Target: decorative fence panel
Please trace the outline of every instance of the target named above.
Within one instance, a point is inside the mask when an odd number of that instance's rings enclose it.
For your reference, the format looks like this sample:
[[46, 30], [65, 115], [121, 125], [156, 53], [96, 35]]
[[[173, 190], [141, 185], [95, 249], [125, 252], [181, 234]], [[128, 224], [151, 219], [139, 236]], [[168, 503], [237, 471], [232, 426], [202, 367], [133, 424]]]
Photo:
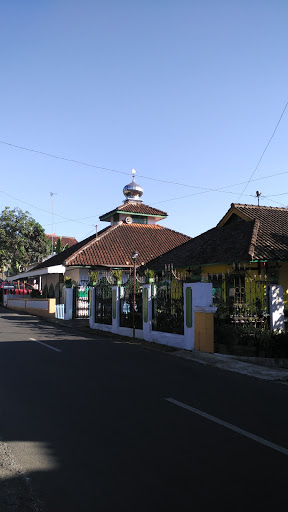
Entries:
[[108, 325], [112, 325], [112, 285], [106, 278], [102, 278], [95, 288], [95, 322]]
[[89, 286], [81, 285], [73, 288], [73, 303], [74, 301], [73, 308], [74, 318], [89, 318], [90, 314], [89, 290]]
[[[134, 280], [131, 276], [126, 283], [121, 287], [120, 304], [120, 327], [126, 327], [133, 328], [133, 311], [134, 289]], [[135, 305], [135, 329], [143, 329], [143, 323], [142, 288], [142, 282], [137, 278], [136, 282]]]
[[267, 276], [252, 272], [250, 269], [240, 268], [232, 273], [208, 275], [208, 279], [213, 285], [213, 304], [218, 307], [218, 316], [224, 321], [237, 324], [248, 324], [257, 327], [269, 328], [269, 282]]
[[184, 334], [184, 300], [183, 287], [184, 281], [172, 271], [163, 272], [162, 277], [157, 280], [153, 287], [152, 306], [152, 330], [177, 334]]

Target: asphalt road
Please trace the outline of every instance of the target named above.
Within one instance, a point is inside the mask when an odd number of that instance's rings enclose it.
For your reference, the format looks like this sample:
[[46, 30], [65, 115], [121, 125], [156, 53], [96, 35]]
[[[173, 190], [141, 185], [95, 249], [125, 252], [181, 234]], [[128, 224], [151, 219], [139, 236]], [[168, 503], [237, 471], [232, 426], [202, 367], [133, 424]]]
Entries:
[[157, 511], [184, 510], [260, 511], [286, 507], [288, 466], [288, 385], [268, 382], [206, 366], [165, 353], [145, 349], [142, 345], [123, 343], [116, 338], [99, 335], [96, 339], [29, 316], [21, 315], [1, 309], [0, 316], [0, 435], [14, 459], [29, 480], [34, 493], [45, 503], [48, 512]]

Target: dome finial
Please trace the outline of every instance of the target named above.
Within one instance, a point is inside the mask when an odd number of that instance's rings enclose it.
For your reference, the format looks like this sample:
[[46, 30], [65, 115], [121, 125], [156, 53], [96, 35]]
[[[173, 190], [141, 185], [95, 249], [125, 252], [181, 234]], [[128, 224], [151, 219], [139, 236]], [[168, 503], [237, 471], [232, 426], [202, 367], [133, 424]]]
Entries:
[[140, 198], [142, 196], [144, 191], [143, 188], [135, 183], [135, 178], [136, 170], [134, 167], [132, 170], [132, 182], [127, 185], [123, 188], [123, 193], [126, 199], [125, 198], [124, 202], [134, 201], [132, 202], [142, 202]]

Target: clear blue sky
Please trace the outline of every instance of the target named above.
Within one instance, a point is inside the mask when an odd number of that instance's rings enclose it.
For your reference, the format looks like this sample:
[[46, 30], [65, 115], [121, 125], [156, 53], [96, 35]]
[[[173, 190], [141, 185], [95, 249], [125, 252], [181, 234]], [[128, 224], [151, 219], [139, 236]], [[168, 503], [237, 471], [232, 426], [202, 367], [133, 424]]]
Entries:
[[[79, 241], [92, 233], [96, 222], [99, 230], [107, 225], [97, 218], [123, 202], [122, 188], [130, 181], [131, 168], [137, 168], [136, 181], [144, 187], [143, 201], [168, 212], [169, 217], [161, 224], [194, 237], [216, 225], [234, 201], [256, 205], [255, 191], [262, 191], [261, 204], [271, 206], [288, 205], [288, 107], [253, 177], [242, 196], [243, 189], [256, 167], [288, 100], [287, 78], [288, 4], [286, 0], [82, 0], [24, 0], [1, 2], [1, 124], [0, 139], [9, 143], [121, 171], [117, 173], [62, 161], [0, 144], [1, 187], [0, 208], [17, 206], [27, 211], [51, 233], [51, 191], [58, 194], [54, 196], [54, 230], [57, 235], [75, 236]], [[204, 192], [190, 186], [216, 189], [234, 184], [223, 192]], [[83, 220], [65, 223], [60, 216]], [[284, 173], [267, 179], [263, 177]], [[146, 178], [158, 178], [159, 182]]]

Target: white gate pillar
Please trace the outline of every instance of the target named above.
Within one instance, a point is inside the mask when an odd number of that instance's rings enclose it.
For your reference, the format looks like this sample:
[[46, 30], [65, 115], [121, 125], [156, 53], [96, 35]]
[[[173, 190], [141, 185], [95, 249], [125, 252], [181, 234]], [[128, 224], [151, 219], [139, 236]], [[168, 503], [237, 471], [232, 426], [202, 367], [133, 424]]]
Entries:
[[280, 285], [270, 285], [269, 294], [270, 316], [270, 328], [273, 330], [278, 330], [283, 331], [285, 330], [284, 323], [284, 308], [283, 287]]
[[90, 310], [89, 325], [91, 329], [92, 327], [95, 322], [95, 288], [93, 287], [89, 289], [90, 301]]
[[152, 339], [152, 288], [151, 284], [147, 284], [143, 285], [143, 293], [142, 297], [143, 303], [143, 336], [144, 340], [149, 341], [153, 340]]
[[73, 317], [73, 288], [69, 288], [63, 287], [64, 297], [64, 320], [71, 320]]
[[200, 350], [206, 352], [214, 352], [214, 314], [218, 308], [212, 306], [213, 297], [212, 292], [212, 283], [184, 283], [184, 348], [188, 350]]

